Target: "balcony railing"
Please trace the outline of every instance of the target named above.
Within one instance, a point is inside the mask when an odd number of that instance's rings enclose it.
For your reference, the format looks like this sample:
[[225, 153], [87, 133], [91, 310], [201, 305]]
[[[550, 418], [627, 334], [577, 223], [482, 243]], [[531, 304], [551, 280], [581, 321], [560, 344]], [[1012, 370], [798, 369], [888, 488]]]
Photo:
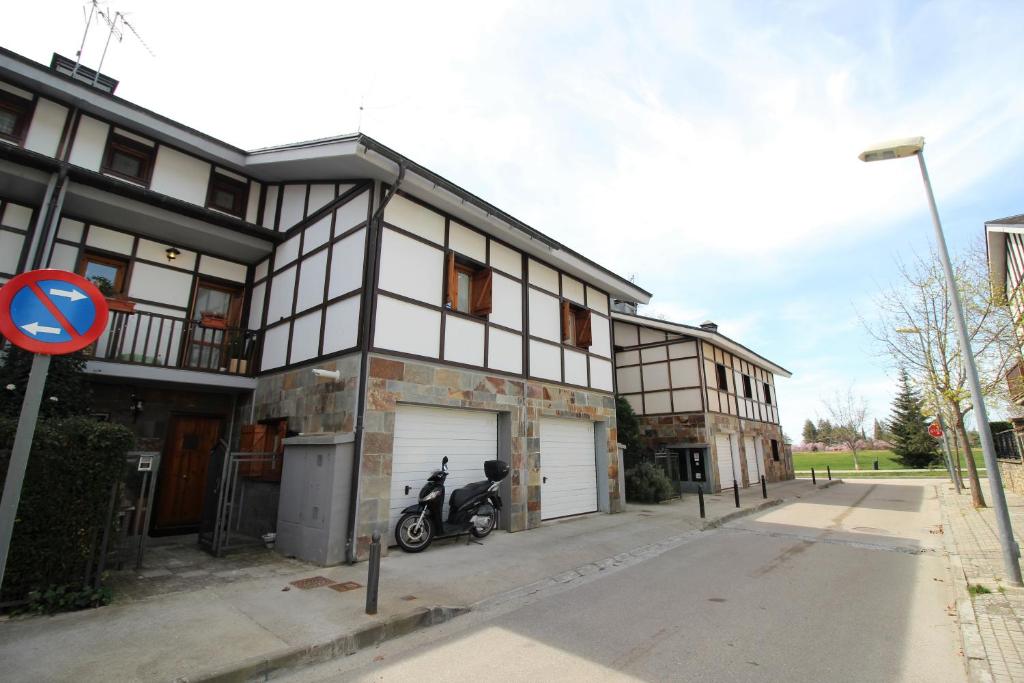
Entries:
[[143, 311], [131, 313], [111, 311], [106, 330], [96, 342], [85, 350], [86, 355], [99, 360], [167, 368], [184, 369], [247, 376], [253, 376], [259, 336], [257, 332], [234, 328], [205, 324], [192, 320]]
[[1024, 398], [1024, 364], [1018, 363], [1007, 372], [1006, 378], [1011, 399], [1015, 403], [1021, 403]]

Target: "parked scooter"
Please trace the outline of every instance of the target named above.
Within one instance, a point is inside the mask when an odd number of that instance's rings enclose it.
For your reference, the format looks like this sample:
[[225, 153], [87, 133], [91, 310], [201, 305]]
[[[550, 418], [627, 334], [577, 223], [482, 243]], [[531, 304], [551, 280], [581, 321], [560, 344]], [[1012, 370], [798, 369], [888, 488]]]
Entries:
[[456, 536], [467, 532], [476, 538], [484, 538], [494, 529], [502, 503], [497, 491], [499, 482], [507, 476], [510, 466], [496, 459], [484, 462], [484, 469], [487, 480], [469, 484], [452, 492], [447, 521], [442, 520], [445, 492], [444, 483], [448, 475], [448, 457], [444, 456], [440, 470], [435, 470], [419, 493], [418, 503], [404, 509], [395, 529], [395, 540], [402, 549], [411, 553], [424, 551], [435, 538]]

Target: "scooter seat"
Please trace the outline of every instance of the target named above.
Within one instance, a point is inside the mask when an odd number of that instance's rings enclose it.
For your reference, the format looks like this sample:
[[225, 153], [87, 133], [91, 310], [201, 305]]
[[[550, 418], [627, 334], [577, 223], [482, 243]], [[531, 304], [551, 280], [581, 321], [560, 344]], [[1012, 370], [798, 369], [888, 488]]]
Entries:
[[483, 481], [471, 483], [452, 492], [449, 504], [452, 511], [456, 510], [471, 499], [484, 492], [491, 486], [491, 481]]

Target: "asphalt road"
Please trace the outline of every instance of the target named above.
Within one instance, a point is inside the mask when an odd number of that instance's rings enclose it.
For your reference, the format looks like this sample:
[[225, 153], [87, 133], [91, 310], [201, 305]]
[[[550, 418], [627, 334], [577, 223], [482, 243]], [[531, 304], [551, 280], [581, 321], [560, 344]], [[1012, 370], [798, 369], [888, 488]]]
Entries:
[[814, 496], [737, 521], [641, 563], [571, 586], [487, 607], [453, 621], [293, 675], [291, 681], [517, 680], [864, 681], [966, 681], [955, 622], [949, 611], [954, 599], [943, 553], [935, 481], [846, 482]]

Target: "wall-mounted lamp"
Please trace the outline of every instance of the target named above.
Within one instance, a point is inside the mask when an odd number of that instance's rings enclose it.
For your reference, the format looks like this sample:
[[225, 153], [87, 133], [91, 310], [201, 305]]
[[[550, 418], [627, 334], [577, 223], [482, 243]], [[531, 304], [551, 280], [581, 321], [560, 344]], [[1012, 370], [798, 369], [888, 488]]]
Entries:
[[179, 256], [181, 252], [177, 248], [173, 247], [168, 247], [166, 250], [166, 254], [168, 261], [173, 261]]
[[144, 410], [144, 404], [142, 399], [133, 394], [131, 394], [129, 402], [129, 413], [132, 415], [133, 421], [137, 421], [138, 417]]
[[312, 369], [313, 374], [319, 377], [336, 381], [340, 380], [340, 372], [336, 370], [329, 370], [318, 368]]

